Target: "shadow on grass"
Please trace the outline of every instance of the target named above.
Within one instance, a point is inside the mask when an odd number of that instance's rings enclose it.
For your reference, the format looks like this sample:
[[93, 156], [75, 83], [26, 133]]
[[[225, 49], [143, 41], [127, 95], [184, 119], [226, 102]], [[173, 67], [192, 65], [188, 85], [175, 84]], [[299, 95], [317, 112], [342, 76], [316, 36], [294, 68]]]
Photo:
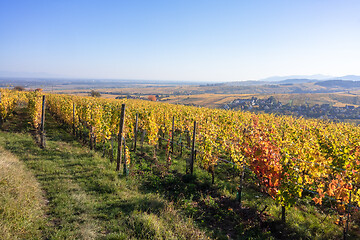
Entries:
[[[155, 159], [141, 156], [142, 158], [141, 168], [136, 170], [133, 174], [140, 177], [139, 186], [139, 190], [145, 193], [159, 193], [167, 199], [176, 203], [178, 207], [182, 209], [185, 214], [191, 217], [203, 228], [212, 233], [212, 237], [219, 239], [227, 239], [227, 237], [234, 239], [267, 239], [272, 237], [276, 239], [306, 239], [310, 238], [323, 239], [337, 239], [338, 236], [326, 237], [318, 237], [322, 230], [309, 227], [309, 229], [301, 230], [301, 227], [296, 228], [291, 224], [281, 222], [278, 217], [273, 217], [261, 205], [251, 207], [247, 206], [240, 207], [240, 203], [235, 200], [236, 187], [233, 196], [224, 193], [224, 187], [229, 185], [228, 178], [237, 175], [236, 171], [231, 167], [223, 167], [218, 173], [217, 177], [224, 180], [217, 179], [216, 184], [211, 184], [211, 177], [197, 170], [197, 173], [193, 176], [179, 172], [179, 166], [173, 166], [170, 170], [165, 173], [166, 169], [165, 163], [160, 163]], [[261, 195], [261, 198], [268, 199], [269, 197], [251, 189], [244, 189], [246, 196], [251, 202], [251, 198], [255, 199]], [[303, 222], [305, 223], [295, 223], [295, 225], [305, 226], [311, 223]], [[159, 160], [162, 153], [158, 152]], [[180, 168], [181, 169], [185, 167], [183, 163]]]
[[120, 199], [115, 199], [111, 202], [107, 204], [104, 206], [99, 207], [98, 210], [104, 214], [100, 216], [105, 219], [109, 219], [114, 218], [114, 216], [121, 214], [125, 214], [128, 215], [132, 212], [134, 211], [138, 211], [150, 213], [159, 214], [162, 209], [164, 209], [164, 202], [160, 201], [156, 199], [149, 198], [145, 196], [146, 197], [140, 197], [133, 199], [128, 199], [124, 200]]
[[260, 212], [254, 208], [241, 208], [238, 202], [233, 198], [222, 196], [220, 185], [211, 184], [211, 179], [195, 175], [188, 175], [175, 170], [169, 171], [165, 174], [158, 170], [160, 163], [145, 157], [142, 165], [149, 165], [149, 171], [138, 170], [137, 174], [142, 175], [139, 185], [139, 190], [145, 193], [159, 193], [169, 200], [176, 203], [182, 208], [186, 215], [190, 216], [197, 221], [199, 225], [211, 232], [214, 238], [223, 238], [227, 236], [233, 239], [253, 237], [260, 239], [266, 238], [269, 234], [270, 229], [262, 224], [267, 218], [266, 214]]

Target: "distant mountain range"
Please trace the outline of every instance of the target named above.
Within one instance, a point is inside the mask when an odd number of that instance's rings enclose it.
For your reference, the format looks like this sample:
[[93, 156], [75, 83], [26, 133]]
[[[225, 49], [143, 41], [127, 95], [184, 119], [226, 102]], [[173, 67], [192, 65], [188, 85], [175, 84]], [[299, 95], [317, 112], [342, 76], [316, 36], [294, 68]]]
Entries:
[[347, 76], [332, 78], [327, 80], [349, 80], [356, 81], [360, 81], [360, 76], [354, 75], [345, 75]]
[[[333, 76], [318, 74], [314, 75], [299, 75], [281, 76], [277, 76], [269, 77], [264, 79], [260, 79], [260, 81], [271, 82], [278, 82], [291, 79], [299, 79], [316, 80], [325, 80], [334, 79], [334, 77]], [[348, 79], [351, 80], [353, 79]], [[360, 80], [360, 77], [359, 78]]]
[[[148, 80], [116, 79], [76, 79], [56, 77], [34, 77], [34, 75], [43, 75], [43, 73], [35, 73], [27, 77], [15, 77], [9, 72], [0, 71], [0, 87], [23, 86], [28, 89], [42, 88], [45, 89], [88, 89], [138, 87], [163, 87], [185, 85], [199, 86], [202, 89], [198, 92], [229, 94], [237, 93], [238, 94], [251, 94], [258, 93], [262, 94], [291, 93], [327, 93], [360, 90], [360, 76], [354, 75], [348, 75], [339, 77], [335, 77], [324, 75], [305, 75], [277, 76], [259, 80], [223, 82], [219, 83], [203, 82], [166, 81]], [[9, 75], [5, 78], [3, 75]], [[21, 73], [26, 75], [28, 73]]]
[[227, 82], [225, 83], [226, 85], [239, 86], [264, 85], [265, 84], [275, 84], [275, 85], [279, 84], [283, 85], [284, 84], [295, 84], [314, 83], [318, 82], [335, 80], [350, 81], [360, 81], [360, 76], [354, 75], [348, 75], [340, 77], [333, 77], [325, 75], [293, 75], [291, 76], [286, 76], [278, 77], [280, 76], [271, 77], [263, 79], [256, 81], [252, 80], [246, 81], [241, 81]]
[[[360, 76], [353, 75], [349, 75], [341, 77], [332, 77], [329, 79], [312, 79], [313, 76], [304, 76], [309, 78], [286, 78], [282, 80], [272, 81], [269, 80], [282, 79], [279, 77], [271, 78], [259, 81], [243, 81], [229, 82], [217, 84], [211, 84], [205, 85], [214, 89], [208, 90], [208, 93], [224, 93], [253, 94], [255, 93], [260, 94], [274, 94], [281, 93], [285, 94], [294, 93], [330, 93], [339, 92], [356, 91], [360, 90]], [[296, 76], [288, 76], [292, 77]]]
[[315, 83], [315, 85], [316, 85], [329, 88], [340, 88], [349, 89], [356, 88], [360, 88], [360, 81], [344, 80], [328, 80], [324, 81], [320, 81]]
[[301, 75], [281, 76], [276, 76], [263, 79], [261, 79], [258, 81], [265, 82], [277, 82], [293, 80], [304, 80], [307, 82], [315, 81], [332, 80], [345, 80], [360, 81], [360, 76], [354, 75], [349, 75], [338, 77], [331, 76], [318, 74], [316, 75]]

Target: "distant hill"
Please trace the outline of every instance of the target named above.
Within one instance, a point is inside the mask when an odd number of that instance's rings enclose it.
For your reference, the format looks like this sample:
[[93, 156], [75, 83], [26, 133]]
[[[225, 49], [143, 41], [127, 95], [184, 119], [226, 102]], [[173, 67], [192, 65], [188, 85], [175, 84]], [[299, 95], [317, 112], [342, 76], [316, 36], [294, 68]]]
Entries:
[[279, 82], [293, 80], [302, 80], [317, 81], [336, 80], [345, 80], [360, 81], [360, 76], [354, 75], [349, 75], [337, 77], [329, 76], [327, 75], [317, 74], [315, 75], [302, 75], [282, 76], [276, 76], [258, 80], [264, 82]]
[[333, 87], [339, 88], [343, 88], [347, 89], [354, 88], [360, 88], [360, 81], [356, 81], [342, 80], [326, 80], [328, 81], [323, 81], [315, 83], [315, 85], [316, 85], [329, 88], [335, 88]]
[[334, 79], [334, 77], [326, 75], [318, 74], [314, 74], [316, 75], [299, 75], [281, 76], [277, 76], [269, 77], [264, 79], [260, 79], [260, 81], [271, 82], [278, 82], [286, 80], [297, 79], [317, 80], [323, 80]]
[[276, 81], [256, 81], [252, 80], [246, 81], [242, 81], [228, 82], [221, 84], [216, 84], [217, 86], [221, 85], [232, 86], [243, 86], [262, 85], [266, 85], [273, 84], [271, 85], [284, 84], [294, 84], [311, 83], [320, 81], [321, 80], [309, 79], [284, 79], [286, 80]]
[[261, 85], [268, 84], [268, 82], [262, 81], [249, 80], [247, 81], [239, 81], [229, 82], [223, 83], [223, 85], [232, 86], [246, 86], [257, 85]]
[[321, 80], [307, 79], [287, 79], [282, 81], [276, 82], [279, 84], [295, 84], [308, 83], [317, 82]]
[[354, 75], [347, 75], [342, 77], [332, 78], [335, 80], [349, 80], [356, 81], [360, 81], [360, 76]]

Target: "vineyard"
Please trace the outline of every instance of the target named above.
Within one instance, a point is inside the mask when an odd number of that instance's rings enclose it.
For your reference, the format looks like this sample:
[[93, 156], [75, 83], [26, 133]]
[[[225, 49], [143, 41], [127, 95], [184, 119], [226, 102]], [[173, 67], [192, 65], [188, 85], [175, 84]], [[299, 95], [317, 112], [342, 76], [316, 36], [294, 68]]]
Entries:
[[[352, 125], [283, 116], [201, 108], [138, 100], [118, 100], [51, 94], [45, 94], [46, 109], [58, 120], [72, 129], [73, 134], [87, 140], [92, 148], [103, 148], [104, 153], [109, 152], [111, 160], [115, 160], [114, 149], [118, 149], [116, 170], [126, 175], [131, 170], [132, 162], [130, 151], [136, 150], [136, 144], [140, 137], [142, 146], [146, 140], [152, 148], [152, 154], [155, 158], [160, 145], [165, 144], [165, 165], [170, 166], [175, 153], [175, 147], [181, 155], [186, 148], [189, 154], [186, 169], [187, 173], [193, 174], [194, 166], [208, 171], [215, 182], [217, 166], [224, 163], [233, 167], [240, 179], [236, 197], [240, 203], [246, 173], [254, 175], [260, 190], [270, 196], [282, 209], [282, 219], [285, 223], [285, 211], [295, 205], [304, 194], [311, 195], [314, 204], [319, 205], [325, 204], [339, 212], [345, 227], [349, 218], [349, 214], [359, 209], [360, 199], [359, 165], [360, 145], [360, 128]], [[0, 122], [7, 121], [17, 104], [26, 103], [33, 127], [44, 134], [42, 114], [42, 106], [43, 94], [39, 92], [18, 92], [1, 89]]]

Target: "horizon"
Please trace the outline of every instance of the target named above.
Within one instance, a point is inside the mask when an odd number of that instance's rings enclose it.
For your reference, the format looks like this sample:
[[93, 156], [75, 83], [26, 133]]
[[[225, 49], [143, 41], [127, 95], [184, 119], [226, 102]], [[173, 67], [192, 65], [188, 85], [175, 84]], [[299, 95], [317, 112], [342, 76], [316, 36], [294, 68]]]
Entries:
[[240, 81], [207, 81], [185, 80], [170, 80], [148, 79], [140, 79], [102, 78], [83, 78], [61, 77], [51, 77], [41, 76], [37, 77], [19, 76], [11, 76], [1, 75], [0, 71], [0, 80], [31, 80], [38, 81], [44, 80], [48, 81], [50, 80], [69, 81], [71, 80], [76, 82], [81, 81], [114, 82], [131, 82], [144, 84], [151, 83], [183, 83], [185, 86], [187, 83], [191, 85], [199, 83], [202, 84], [217, 84], [221, 83], [242, 82], [264, 82], [275, 83], [290, 80], [303, 80], [326, 81], [332, 81], [336, 80], [349, 81], [360, 81], [360, 76], [351, 74], [343, 76], [329, 76], [320, 74], [310, 75], [301, 75], [279, 76], [273, 76], [262, 79], [252, 79]]
[[27, 73], [29, 78], [33, 77], [79, 79], [118, 79], [156, 81], [209, 82], [256, 81], [272, 77], [300, 75], [316, 75], [320, 74], [331, 76], [360, 75], [357, 62], [360, 51], [359, 45], [360, 39], [360, 18], [357, 14], [360, 10], [360, 2], [355, 0], [314, 2], [309, 0], [298, 2], [275, 0], [270, 2], [266, 1], [241, 2], [233, 0], [221, 1], [172, 1], [104, 1], [50, 2], [34, 1], [30, 2], [24, 1], [0, 2], [0, 32], [3, 37], [0, 40], [0, 72], [7, 72], [13, 75]]

